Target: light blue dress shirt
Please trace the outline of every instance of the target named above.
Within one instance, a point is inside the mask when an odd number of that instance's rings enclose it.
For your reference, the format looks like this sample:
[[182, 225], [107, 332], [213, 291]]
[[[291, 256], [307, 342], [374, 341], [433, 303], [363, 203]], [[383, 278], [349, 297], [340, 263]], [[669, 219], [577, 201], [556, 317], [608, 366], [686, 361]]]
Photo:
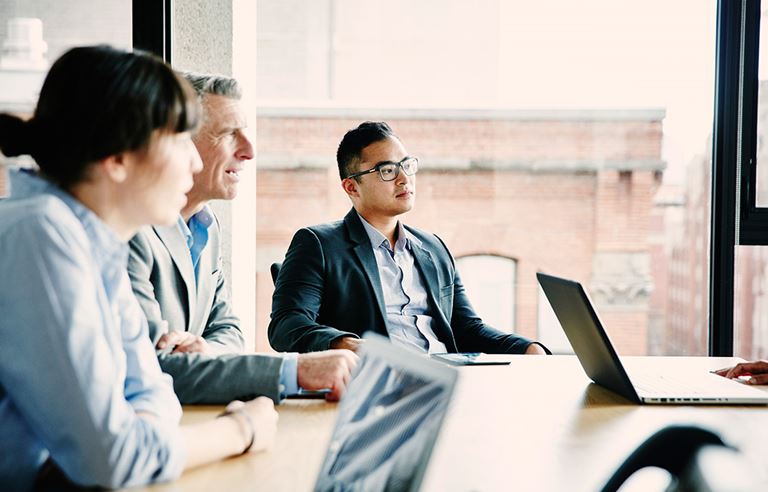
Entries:
[[[215, 221], [213, 211], [206, 205], [198, 212], [190, 217], [189, 221], [185, 223], [181, 215], [178, 220], [178, 226], [184, 236], [189, 249], [197, 282], [199, 275], [199, 259], [209, 240], [209, 229]], [[298, 384], [297, 353], [285, 353], [283, 357], [280, 373], [280, 394], [281, 398], [302, 392]]]
[[208, 243], [209, 235], [208, 230], [214, 221], [213, 213], [206, 205], [202, 210], [190, 217], [188, 223], [185, 223], [181, 215], [178, 220], [178, 225], [185, 237], [188, 248], [189, 248], [196, 279], [197, 280], [199, 276], [199, 261], [203, 250]]
[[[172, 479], [180, 475], [186, 458], [179, 429], [181, 407], [173, 392], [170, 376], [162, 373], [148, 335], [147, 323], [133, 294], [126, 271], [128, 249], [98, 217], [69, 194], [38, 177], [22, 172], [11, 172], [12, 196], [0, 204], [0, 320], [0, 490], [29, 490], [41, 466], [50, 458], [74, 482], [86, 486], [122, 487]], [[137, 417], [138, 412], [154, 415], [149, 418]]]
[[415, 264], [410, 242], [420, 244], [420, 240], [409, 233], [398, 220], [397, 240], [393, 251], [387, 238], [360, 216], [361, 221], [372, 245], [380, 276], [387, 318], [387, 330], [392, 343], [416, 349], [423, 352], [447, 352], [446, 346], [438, 340], [432, 328], [433, 317], [429, 315], [428, 295], [421, 274]]

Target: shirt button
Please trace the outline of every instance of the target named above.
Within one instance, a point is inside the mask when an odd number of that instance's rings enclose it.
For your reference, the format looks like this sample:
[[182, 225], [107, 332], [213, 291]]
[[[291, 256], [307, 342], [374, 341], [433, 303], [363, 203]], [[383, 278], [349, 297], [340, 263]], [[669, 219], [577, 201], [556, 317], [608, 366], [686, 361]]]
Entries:
[[284, 393], [286, 388], [285, 389], [285, 385], [281, 384], [279, 386], [279, 391], [280, 393]]
[[382, 406], [375, 406], [373, 410], [373, 412], [374, 416], [378, 417], [384, 414], [385, 412], [385, 408]]

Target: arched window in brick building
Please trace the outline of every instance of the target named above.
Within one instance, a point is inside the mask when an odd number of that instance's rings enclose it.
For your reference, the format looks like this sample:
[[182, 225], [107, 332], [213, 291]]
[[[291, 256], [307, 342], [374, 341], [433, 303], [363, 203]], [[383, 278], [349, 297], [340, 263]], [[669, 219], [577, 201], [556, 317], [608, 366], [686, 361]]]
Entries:
[[457, 267], [470, 300], [476, 312], [486, 323], [502, 331], [509, 333], [515, 333], [516, 276], [517, 270], [516, 260], [500, 256], [482, 254], [464, 256], [457, 259]]

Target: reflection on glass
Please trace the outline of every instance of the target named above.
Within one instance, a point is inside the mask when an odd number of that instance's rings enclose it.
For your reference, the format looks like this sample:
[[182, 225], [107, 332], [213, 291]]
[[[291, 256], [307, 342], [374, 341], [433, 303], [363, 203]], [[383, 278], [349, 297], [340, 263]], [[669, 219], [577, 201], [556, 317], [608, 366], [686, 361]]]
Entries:
[[[448, 406], [453, 386], [445, 381], [431, 379], [425, 374], [394, 366], [384, 358], [365, 353], [347, 393], [340, 404], [337, 420], [316, 486], [316, 491], [392, 491], [417, 490]], [[408, 355], [413, 358], [421, 355]]]

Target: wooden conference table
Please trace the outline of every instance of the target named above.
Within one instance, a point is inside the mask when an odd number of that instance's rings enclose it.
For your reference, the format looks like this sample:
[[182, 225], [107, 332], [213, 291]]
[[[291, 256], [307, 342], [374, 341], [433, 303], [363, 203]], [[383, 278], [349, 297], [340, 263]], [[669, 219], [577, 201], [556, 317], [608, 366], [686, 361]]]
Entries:
[[[512, 364], [505, 366], [461, 367], [459, 384], [451, 408], [432, 456], [422, 489], [440, 491], [488, 491], [499, 490], [546, 491], [593, 491], [599, 488], [630, 452], [653, 432], [669, 424], [699, 424], [717, 431], [727, 442], [740, 448], [750, 469], [763, 474], [768, 466], [768, 406], [646, 406], [636, 405], [590, 382], [574, 356], [512, 356]], [[335, 419], [336, 405], [319, 400], [289, 400], [278, 407], [280, 419], [276, 441], [271, 451], [236, 458], [190, 471], [173, 483], [131, 490], [172, 491], [248, 490], [281, 491], [311, 491], [322, 461]], [[189, 422], [214, 416], [222, 407], [190, 407], [185, 407], [183, 421]], [[694, 358], [703, 370], [731, 365], [732, 358]], [[659, 366], [669, 363], [669, 358], [659, 358]]]

